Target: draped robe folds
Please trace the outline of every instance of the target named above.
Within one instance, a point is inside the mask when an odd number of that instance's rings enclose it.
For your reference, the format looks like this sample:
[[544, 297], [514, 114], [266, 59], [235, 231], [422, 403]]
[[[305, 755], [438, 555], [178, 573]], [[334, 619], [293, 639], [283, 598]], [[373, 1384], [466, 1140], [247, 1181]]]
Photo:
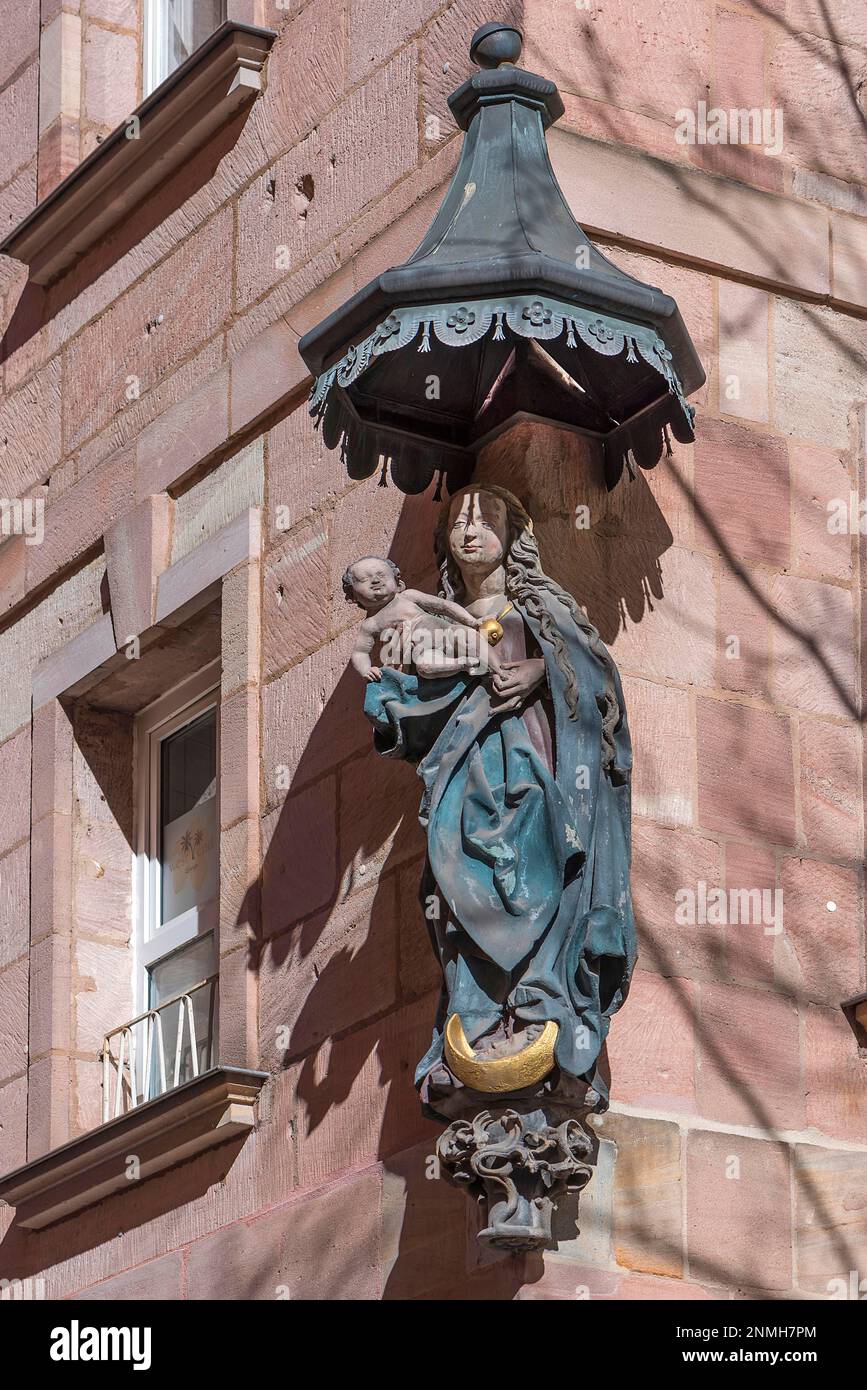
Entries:
[[619, 677], [613, 676], [621, 713], [613, 734], [613, 755], [604, 756], [602, 729], [606, 670], [567, 609], [553, 594], [538, 594], [564, 644], [578, 683], [578, 718], [571, 719], [565, 696], [566, 680], [536, 619], [515, 602], [515, 607], [544, 657], [554, 711], [554, 760], [540, 744], [538, 718], [528, 707], [504, 714], [492, 710], [490, 685], [478, 677], [463, 675], [429, 679], [385, 667], [380, 681], [367, 685], [365, 711], [374, 726], [374, 745], [379, 754], [415, 762], [424, 787], [418, 819], [427, 833], [428, 859], [420, 891], [430, 933], [443, 968], [443, 992], [431, 1047], [416, 1068], [417, 1087], [443, 1059], [443, 1029], [450, 1013], [459, 1014], [471, 1046], [503, 1025], [504, 1018], [559, 1024], [555, 1059], [561, 1071], [590, 1083], [605, 1103], [608, 1090], [596, 1064], [612, 1017], [625, 999], [636, 954], [635, 927], [629, 883], [631, 748]]

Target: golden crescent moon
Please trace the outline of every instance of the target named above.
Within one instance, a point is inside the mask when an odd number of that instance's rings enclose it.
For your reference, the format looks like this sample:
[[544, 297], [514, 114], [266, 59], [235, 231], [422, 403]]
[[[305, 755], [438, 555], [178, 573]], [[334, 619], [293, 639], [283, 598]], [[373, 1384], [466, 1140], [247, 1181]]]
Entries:
[[516, 1054], [481, 1061], [470, 1047], [459, 1015], [455, 1013], [448, 1018], [445, 1030], [445, 1058], [454, 1075], [466, 1085], [483, 1093], [501, 1093], [521, 1089], [542, 1080], [554, 1067], [554, 1050], [559, 1030], [556, 1022], [548, 1020], [537, 1038]]

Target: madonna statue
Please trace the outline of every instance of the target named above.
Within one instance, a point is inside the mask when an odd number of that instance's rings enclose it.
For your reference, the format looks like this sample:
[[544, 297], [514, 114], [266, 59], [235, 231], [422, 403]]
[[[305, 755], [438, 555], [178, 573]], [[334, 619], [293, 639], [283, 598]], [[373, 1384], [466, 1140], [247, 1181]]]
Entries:
[[543, 572], [530, 517], [516, 497], [496, 485], [473, 484], [454, 494], [441, 513], [435, 539], [441, 577], [440, 594], [480, 619], [500, 658], [495, 674], [466, 672], [432, 678], [389, 666], [367, 687], [365, 706], [379, 754], [413, 761], [423, 784], [420, 813], [429, 848], [419, 897], [442, 968], [443, 989], [431, 1047], [418, 1064], [415, 1081], [429, 1110], [456, 1120], [440, 1141], [439, 1155], [453, 1179], [503, 1193], [483, 1237], [516, 1248], [531, 1248], [549, 1242], [551, 1193], [584, 1185], [592, 1170], [581, 1162], [592, 1146], [574, 1112], [607, 1107], [607, 1088], [599, 1060], [612, 1016], [625, 1000], [637, 951], [629, 882], [631, 748], [619, 675], [598, 633], [573, 598]]

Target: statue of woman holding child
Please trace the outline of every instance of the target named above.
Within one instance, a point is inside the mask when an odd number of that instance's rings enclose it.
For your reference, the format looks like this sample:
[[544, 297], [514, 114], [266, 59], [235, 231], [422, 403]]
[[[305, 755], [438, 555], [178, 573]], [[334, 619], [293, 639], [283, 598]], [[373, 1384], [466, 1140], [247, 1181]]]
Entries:
[[[599, 1061], [611, 1018], [626, 997], [635, 957], [635, 929], [629, 885], [631, 748], [620, 681], [612, 659], [580, 606], [542, 570], [531, 519], [517, 498], [501, 487], [476, 483], [457, 492], [443, 508], [434, 538], [441, 575], [438, 601], [414, 592], [407, 604], [399, 575], [370, 577], [371, 557], [347, 570], [345, 588], [369, 612], [356, 665], [368, 678], [365, 704], [379, 754], [415, 762], [423, 787], [419, 816], [427, 835], [428, 853], [420, 895], [431, 938], [442, 965], [443, 989], [431, 1047], [418, 1065], [415, 1082], [430, 1110], [456, 1120], [440, 1141], [439, 1154], [456, 1180], [485, 1187], [492, 1202], [487, 1240], [528, 1249], [549, 1241], [551, 1193], [587, 1182], [590, 1142], [574, 1113], [606, 1108], [607, 1086]], [[391, 646], [401, 660], [374, 666], [368, 657], [375, 640], [390, 636], [375, 615], [392, 602], [413, 647]], [[455, 630], [477, 637], [456, 653]], [[353, 569], [358, 571], [366, 599], [353, 590]], [[491, 1116], [492, 1099], [510, 1107]], [[492, 1182], [504, 1199], [493, 1206]]]

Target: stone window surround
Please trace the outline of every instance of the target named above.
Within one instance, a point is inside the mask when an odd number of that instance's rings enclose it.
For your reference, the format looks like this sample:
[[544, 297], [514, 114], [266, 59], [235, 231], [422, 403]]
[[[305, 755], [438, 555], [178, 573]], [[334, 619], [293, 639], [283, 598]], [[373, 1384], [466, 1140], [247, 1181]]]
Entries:
[[[248, 965], [248, 945], [257, 932], [260, 811], [259, 758], [259, 662], [261, 615], [261, 510], [250, 507], [178, 562], [170, 566], [171, 500], [164, 492], [151, 497], [116, 522], [104, 536], [111, 611], [40, 664], [33, 674], [33, 714], [31, 968], [29, 1086], [39, 1102], [28, 1109], [27, 1164], [0, 1182], [0, 1198], [27, 1203], [26, 1225], [41, 1225], [101, 1198], [111, 1174], [111, 1155], [119, 1142], [125, 1153], [145, 1121], [152, 1150], [147, 1176], [211, 1144], [222, 1142], [253, 1126], [253, 1102], [268, 1074], [258, 1071], [258, 984]], [[144, 1122], [141, 1108], [75, 1138], [69, 1135], [68, 1001], [70, 988], [72, 732], [61, 701], [84, 693], [126, 662], [134, 638], [144, 648], [168, 627], [175, 627], [220, 596], [221, 600], [220, 716], [228, 735], [221, 741], [219, 967], [220, 1025], [217, 1043], [219, 1065], [203, 1078], [191, 1111], [190, 1083], [151, 1101]], [[40, 971], [33, 971], [34, 951], [41, 946]], [[98, 1192], [85, 1174], [102, 1174]]]
[[[45, 284], [106, 235], [117, 221], [192, 155], [223, 123], [261, 91], [263, 64], [276, 34], [259, 26], [261, 0], [227, 0], [227, 21], [195, 53], [147, 98], [141, 100], [141, 43], [138, 47], [136, 88], [128, 92], [128, 113], [116, 129], [103, 128], [94, 149], [80, 159], [81, 132], [87, 116], [83, 108], [82, 17], [61, 8], [42, 29], [39, 53], [40, 87], [38, 127], [38, 201], [35, 209], [6, 240], [7, 254], [28, 264], [34, 282]], [[134, 143], [125, 137], [130, 118], [137, 117], [141, 126]], [[125, 31], [117, 33], [118, 43], [131, 36]], [[99, 30], [110, 38], [112, 31], [99, 24]]]

